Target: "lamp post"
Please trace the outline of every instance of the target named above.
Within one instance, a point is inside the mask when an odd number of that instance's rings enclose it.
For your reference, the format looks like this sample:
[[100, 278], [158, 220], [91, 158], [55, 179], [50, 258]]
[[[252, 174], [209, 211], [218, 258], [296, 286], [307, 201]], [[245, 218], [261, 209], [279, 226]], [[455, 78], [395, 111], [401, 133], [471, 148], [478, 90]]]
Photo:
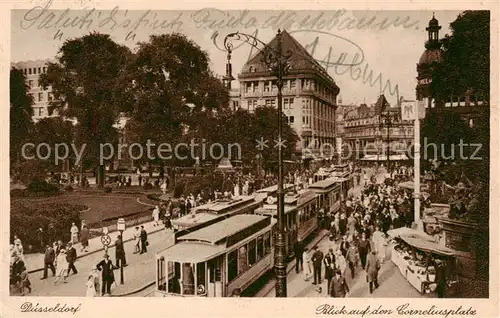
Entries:
[[[123, 218], [119, 218], [117, 222], [117, 228], [120, 233], [120, 234], [122, 245], [124, 244], [123, 232], [124, 232], [126, 225], [125, 221]], [[120, 261], [120, 284], [124, 284], [124, 269], [123, 258], [121, 258]], [[124, 253], [125, 253], [124, 249], [123, 252]]]
[[390, 112], [387, 110], [385, 114], [381, 115], [383, 123], [381, 126], [387, 125], [387, 137], [386, 160], [386, 165], [388, 174], [392, 174], [390, 172], [390, 129], [392, 124], [392, 120]]
[[[276, 46], [272, 47], [251, 35], [236, 32], [227, 35], [224, 40], [224, 46], [228, 53], [228, 60], [225, 79], [227, 79], [226, 86], [230, 89], [232, 80], [230, 61], [231, 53], [233, 48], [232, 39], [236, 40], [243, 41], [256, 48], [263, 54], [262, 60], [272, 75], [277, 78], [278, 119], [278, 189], [277, 193], [278, 197], [278, 209], [277, 214], [278, 228], [275, 246], [275, 263], [276, 283], [275, 287], [276, 297], [287, 297], [286, 272], [285, 237], [283, 176], [282, 135], [282, 117], [283, 111], [282, 98], [283, 78], [288, 72], [290, 66], [287, 61], [292, 54], [290, 50], [283, 52], [282, 43], [282, 33], [279, 29], [276, 36]], [[260, 44], [263, 48], [259, 49]]]

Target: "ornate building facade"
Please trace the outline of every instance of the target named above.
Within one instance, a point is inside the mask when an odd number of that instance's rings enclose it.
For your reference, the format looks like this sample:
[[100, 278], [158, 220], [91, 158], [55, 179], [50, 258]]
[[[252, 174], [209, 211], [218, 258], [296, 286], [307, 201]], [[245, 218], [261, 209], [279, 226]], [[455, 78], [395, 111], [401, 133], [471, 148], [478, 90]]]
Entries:
[[404, 154], [411, 144], [413, 140], [413, 123], [409, 121], [405, 121], [401, 119], [401, 109], [399, 106], [391, 108], [384, 95], [380, 95], [376, 103], [369, 107], [367, 104], [362, 104], [358, 107], [354, 109], [350, 109], [345, 115], [344, 120], [344, 132], [343, 139], [345, 146], [345, 151], [349, 151], [349, 157], [353, 159], [361, 159], [368, 155], [379, 155], [381, 161], [385, 160], [385, 156], [389, 150], [389, 154]]
[[426, 111], [429, 112], [433, 111], [440, 112], [445, 116], [447, 111], [451, 111], [458, 112], [464, 121], [466, 121], [470, 127], [474, 127], [474, 122], [477, 118], [481, 108], [488, 107], [488, 102], [485, 96], [474, 94], [469, 91], [462, 95], [450, 96], [444, 100], [436, 100], [432, 93], [431, 88], [433, 72], [438, 65], [443, 62], [444, 52], [442, 49], [442, 42], [439, 38], [439, 32], [442, 28], [439, 23], [434, 14], [426, 29], [428, 33], [428, 39], [425, 44], [425, 50], [422, 54], [416, 67], [417, 71], [417, 77], [416, 96], [417, 100], [424, 100], [427, 108]]
[[[333, 79], [327, 72], [307, 51], [304, 47], [287, 32], [282, 31], [282, 47], [284, 52], [290, 50], [292, 54], [289, 60], [290, 70], [284, 78], [283, 97], [283, 112], [287, 119], [288, 124], [293, 127], [300, 139], [296, 147], [297, 152], [306, 149], [314, 151], [327, 148], [327, 144], [334, 148], [335, 142], [335, 128], [336, 100], [340, 90]], [[231, 105], [232, 109], [241, 108], [253, 112], [256, 107], [263, 106], [277, 107], [277, 93], [276, 78], [270, 74], [269, 70], [262, 61], [263, 52], [257, 52], [243, 67], [238, 77], [239, 85], [239, 90], [231, 90]], [[268, 45], [273, 48], [277, 41], [275, 37]]]

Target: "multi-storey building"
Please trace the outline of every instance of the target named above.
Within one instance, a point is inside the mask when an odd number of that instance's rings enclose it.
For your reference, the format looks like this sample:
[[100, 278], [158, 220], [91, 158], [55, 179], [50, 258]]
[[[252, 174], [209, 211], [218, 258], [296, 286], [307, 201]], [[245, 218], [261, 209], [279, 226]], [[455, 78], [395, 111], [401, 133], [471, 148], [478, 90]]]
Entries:
[[[384, 95], [380, 95], [376, 103], [370, 107], [363, 103], [355, 109], [351, 109], [345, 113], [343, 142], [345, 147], [344, 152], [348, 151], [351, 158], [356, 159], [360, 159], [366, 155], [386, 155], [388, 150], [390, 154], [399, 154], [403, 153], [408, 149], [413, 140], [413, 123], [410, 121], [405, 121], [401, 119], [401, 107], [390, 107]], [[380, 160], [385, 159], [382, 156]]]
[[[315, 151], [328, 148], [327, 144], [334, 148], [335, 140], [335, 124], [336, 102], [339, 89], [334, 80], [327, 72], [307, 51], [304, 47], [287, 32], [283, 30], [281, 39], [283, 52], [289, 51], [293, 53], [288, 61], [290, 66], [288, 74], [284, 78], [284, 86], [282, 90], [283, 98], [283, 111], [289, 125], [293, 127], [300, 139], [296, 147], [297, 153], [306, 148]], [[239, 85], [239, 90], [231, 92], [232, 107], [238, 107], [253, 112], [256, 107], [262, 106], [277, 107], [277, 92], [276, 77], [271, 75], [263, 60], [263, 52], [259, 52], [246, 63], [238, 75]], [[267, 46], [276, 47], [277, 38], [274, 38]]]
[[28, 93], [33, 97], [33, 120], [36, 121], [43, 118], [54, 116], [58, 116], [57, 111], [51, 112], [49, 109], [49, 103], [53, 98], [52, 90], [50, 86], [45, 90], [40, 86], [39, 79], [40, 75], [47, 72], [47, 64], [54, 61], [47, 59], [46, 60], [22, 61], [16, 63], [12, 63], [11, 67], [21, 70], [24, 73], [29, 89]]

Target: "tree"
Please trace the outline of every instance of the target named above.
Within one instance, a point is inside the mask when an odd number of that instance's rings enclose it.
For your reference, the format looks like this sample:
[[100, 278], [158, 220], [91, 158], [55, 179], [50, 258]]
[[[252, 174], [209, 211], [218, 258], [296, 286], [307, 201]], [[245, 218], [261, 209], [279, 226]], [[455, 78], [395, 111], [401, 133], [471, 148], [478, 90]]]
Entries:
[[13, 167], [18, 167], [21, 160], [21, 148], [24, 143], [28, 141], [33, 124], [32, 119], [33, 111], [32, 107], [33, 101], [33, 97], [28, 92], [29, 89], [26, 83], [26, 79], [22, 71], [15, 68], [10, 69], [10, 149], [11, 171]]
[[444, 53], [443, 63], [439, 64], [433, 72], [431, 88], [433, 94], [439, 102], [445, 100], [450, 96], [463, 96], [467, 94], [471, 96], [475, 95], [479, 97], [484, 97], [487, 101], [489, 97], [490, 81], [490, 11], [465, 11], [459, 15], [455, 21], [450, 24], [452, 30], [452, 34], [445, 37], [442, 41]]
[[86, 145], [85, 157], [92, 159], [93, 165], [98, 168], [98, 183], [101, 188], [104, 183], [104, 165], [100, 165], [98, 153], [100, 144], [117, 142], [117, 132], [114, 127], [119, 113], [128, 97], [127, 87], [123, 87], [126, 68], [128, 62], [131, 57], [131, 53], [129, 49], [114, 42], [109, 35], [93, 33], [74, 39], [66, 40], [60, 48], [56, 63], [50, 63], [46, 74], [40, 75], [40, 83], [45, 87], [51, 85], [54, 97], [50, 104], [52, 108], [57, 108], [63, 116], [77, 119], [75, 141], [78, 146]]
[[[130, 113], [130, 118], [126, 126], [130, 142], [145, 144], [149, 141], [156, 146], [151, 147], [153, 156], [158, 159], [156, 147], [162, 143], [169, 143], [173, 149], [176, 143], [194, 138], [199, 139], [204, 138], [209, 126], [217, 122], [216, 118], [228, 108], [229, 100], [228, 91], [213, 74], [209, 67], [209, 56], [200, 47], [183, 35], [174, 33], [155, 36], [151, 36], [148, 42], [139, 43], [139, 48], [128, 68], [128, 80], [133, 83], [131, 91], [133, 103]], [[163, 164], [163, 160], [153, 160], [144, 156], [143, 162]], [[174, 158], [168, 162], [174, 165], [180, 164]], [[166, 157], [170, 154], [166, 153], [162, 155]]]

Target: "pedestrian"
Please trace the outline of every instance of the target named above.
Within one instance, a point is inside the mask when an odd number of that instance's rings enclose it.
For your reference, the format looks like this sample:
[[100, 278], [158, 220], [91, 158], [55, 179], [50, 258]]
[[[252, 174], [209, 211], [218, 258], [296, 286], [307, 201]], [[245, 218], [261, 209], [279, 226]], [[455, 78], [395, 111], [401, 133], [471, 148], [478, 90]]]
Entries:
[[54, 284], [56, 284], [62, 277], [65, 284], [66, 283], [66, 279], [68, 272], [68, 267], [69, 265], [66, 258], [66, 250], [62, 247], [59, 251], [59, 253], [56, 258], [56, 279], [54, 280]]
[[326, 291], [327, 289], [327, 294], [328, 296], [331, 286], [332, 279], [335, 275], [336, 270], [334, 262], [330, 262], [325, 268], [325, 278], [327, 281], [327, 286]]
[[147, 231], [145, 230], [143, 225], [141, 225], [140, 239], [141, 241], [141, 250], [140, 254], [146, 253], [147, 251], [147, 247], [149, 244], [147, 238]]
[[22, 279], [21, 275], [26, 269], [24, 261], [18, 256], [20, 255], [15, 255], [14, 258], [12, 265], [11, 272], [10, 281], [10, 285], [12, 285], [19, 289], [20, 292], [22, 292], [22, 285], [21, 283]]
[[372, 238], [379, 262], [383, 263], [385, 259], [386, 242], [384, 236], [385, 235], [381, 232], [379, 227], [376, 227], [376, 229], [373, 234]]
[[78, 228], [74, 222], [73, 222], [70, 230], [71, 238], [71, 243], [76, 244], [78, 241], [78, 232], [79, 232]]
[[102, 296], [106, 295], [106, 294], [110, 295], [111, 293], [111, 286], [115, 280], [114, 278], [114, 274], [113, 270], [115, 269], [111, 260], [109, 260], [109, 256], [106, 252], [103, 256], [103, 260], [100, 261], [96, 266], [98, 270], [102, 273], [102, 288], [101, 292]]
[[139, 227], [137, 226], [136, 225], [136, 230], [134, 234], [135, 244], [135, 249], [134, 254], [141, 252], [141, 232]]
[[57, 263], [57, 257], [62, 249], [64, 249], [63, 244], [64, 243], [60, 240], [58, 240], [57, 243], [53, 243], [55, 244], [55, 248], [56, 260]]
[[302, 271], [303, 265], [303, 257], [304, 247], [303, 243], [299, 240], [296, 241], [294, 245], [294, 254], [296, 263], [295, 264], [296, 273], [299, 273], [301, 269]]
[[159, 216], [160, 212], [158, 206], [155, 206], [154, 211], [153, 209], [153, 214], [152, 214], [154, 221], [153, 226], [155, 226], [155, 228], [158, 224], [159, 226]]
[[100, 293], [100, 289], [101, 285], [100, 280], [101, 279], [99, 271], [95, 265], [90, 273], [90, 274], [93, 278], [93, 285], [95, 290], [94, 294], [97, 295], [101, 294]]
[[360, 257], [361, 263], [363, 270], [365, 269], [367, 256], [371, 250], [370, 246], [371, 247], [370, 243], [366, 238], [366, 234], [364, 233], [362, 233], [361, 239], [358, 243], [358, 252]]
[[126, 261], [124, 246], [123, 240], [121, 235], [117, 235], [117, 239], [115, 242], [115, 249], [116, 267], [121, 267], [119, 266], [125, 267], [127, 266]]
[[435, 258], [434, 265], [436, 273], [435, 276], [435, 281], [437, 285], [436, 290], [438, 298], [445, 298], [446, 288], [446, 270], [443, 261], [440, 260]]
[[164, 217], [164, 221], [162, 222], [164, 222], [165, 230], [167, 231], [171, 229], [172, 229], [171, 217], [169, 212], [167, 211], [169, 210], [167, 210]]
[[313, 283], [314, 285], [319, 284], [321, 284], [322, 281], [321, 276], [321, 270], [323, 259], [323, 252], [320, 251], [316, 245], [314, 248], [314, 252], [312, 257], [313, 269]]
[[347, 235], [343, 235], [342, 242], [341, 240], [340, 247], [340, 251], [345, 258], [350, 245], [347, 239]]
[[376, 251], [372, 251], [368, 256], [366, 265], [367, 281], [369, 285], [370, 294], [372, 294], [374, 289], [378, 288], [379, 284], [378, 283], [378, 273], [380, 269], [380, 263], [376, 255]]
[[89, 230], [86, 225], [84, 225], [80, 233], [81, 248], [81, 252], [88, 252], [89, 240]]
[[[325, 256], [324, 258], [325, 272], [325, 279], [327, 275], [327, 271], [328, 273], [330, 266], [333, 262], [333, 268], [335, 268], [335, 255], [332, 248], [330, 248], [328, 252]], [[331, 273], [332, 278], [334, 274], [335, 273]]]
[[348, 296], [349, 290], [349, 289], [344, 277], [341, 274], [341, 270], [336, 270], [335, 275], [332, 279], [329, 288], [330, 296], [336, 298], [343, 298], [347, 296]]
[[304, 275], [304, 280], [307, 281], [309, 280], [311, 273], [311, 260], [307, 246], [306, 248], [305, 246], [304, 251], [302, 254], [303, 269]]
[[94, 277], [91, 273], [91, 275], [89, 275], [86, 284], [86, 297], [95, 297], [96, 295], [96, 293], [94, 281]]
[[55, 252], [53, 248], [49, 245], [46, 245], [44, 260], [44, 269], [43, 276], [40, 280], [46, 279], [48, 274], [48, 269], [50, 268], [53, 274], [54, 277], [56, 272], [54, 265], [55, 257]]
[[72, 271], [75, 276], [78, 272], [74, 264], [77, 258], [77, 254], [76, 250], [71, 243], [68, 243], [67, 248], [66, 255], [66, 259], [68, 263], [68, 276], [70, 271]]
[[28, 289], [28, 293], [31, 293], [32, 289], [31, 287], [31, 283], [29, 279], [29, 275], [27, 270], [25, 266], [20, 275], [20, 284], [21, 296], [23, 296], [25, 295], [24, 291], [26, 287]]
[[357, 263], [358, 259], [357, 250], [355, 245], [353, 244], [351, 244], [347, 252], [346, 257], [347, 262], [351, 273], [351, 278], [354, 279], [355, 275], [355, 267]]
[[343, 254], [339, 251], [337, 251], [336, 256], [336, 268], [340, 270], [343, 277], [345, 277], [345, 275], [347, 267], [347, 263], [345, 258]]

